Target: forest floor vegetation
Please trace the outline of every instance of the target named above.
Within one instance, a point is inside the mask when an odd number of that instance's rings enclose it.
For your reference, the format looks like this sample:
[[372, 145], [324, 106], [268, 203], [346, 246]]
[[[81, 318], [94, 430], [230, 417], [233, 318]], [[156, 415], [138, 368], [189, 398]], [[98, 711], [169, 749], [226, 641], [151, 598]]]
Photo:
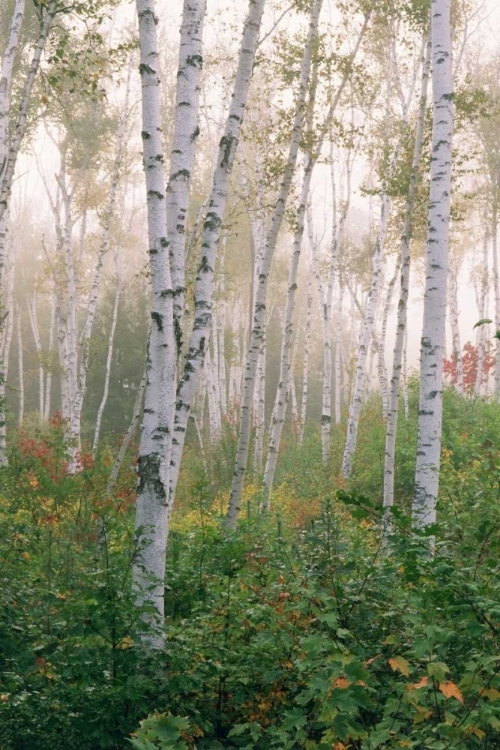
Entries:
[[[112, 497], [103, 496], [113, 451], [103, 450], [95, 461], [84, 455], [82, 472], [68, 476], [62, 422], [20, 433], [0, 481], [0, 750], [215, 750], [219, 748], [267, 750], [373, 750], [392, 747], [437, 750], [497, 749], [500, 745], [500, 405], [486, 401], [465, 399], [446, 391], [440, 500], [437, 525], [420, 534], [412, 531], [409, 516], [415, 459], [416, 395], [412, 397], [409, 419], [400, 419], [393, 532], [389, 540], [382, 537], [380, 502], [382, 488], [384, 425], [376, 398], [365, 406], [352, 480], [347, 487], [338, 480], [342, 440], [334, 438], [331, 465], [322, 469], [320, 436], [312, 432], [299, 447], [291, 429], [284, 444], [270, 514], [258, 513], [262, 498], [258, 477], [247, 486], [238, 533], [226, 534], [221, 519], [225, 513], [235, 439], [229, 432], [209, 457], [208, 473], [202, 467], [195, 447], [188, 447], [169, 541], [165, 649], [149, 653], [139, 638], [144, 612], [135, 607], [130, 574], [138, 552], [133, 532], [134, 466], [130, 460]], [[435, 540], [435, 555], [429, 555], [429, 537]]]

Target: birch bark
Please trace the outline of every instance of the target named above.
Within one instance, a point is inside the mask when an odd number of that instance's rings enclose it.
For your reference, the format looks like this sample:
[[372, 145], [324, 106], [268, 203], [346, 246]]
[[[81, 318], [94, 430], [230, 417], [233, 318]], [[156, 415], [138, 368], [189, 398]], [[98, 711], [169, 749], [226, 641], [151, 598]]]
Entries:
[[163, 641], [161, 631], [164, 615], [164, 578], [169, 515], [169, 458], [171, 447], [173, 415], [175, 396], [176, 352], [173, 318], [173, 293], [168, 252], [164, 161], [161, 128], [160, 91], [158, 73], [157, 19], [154, 0], [136, 0], [139, 28], [141, 90], [142, 94], [142, 129], [143, 155], [147, 200], [148, 237], [152, 293], [151, 308], [151, 322], [146, 368], [145, 405], [138, 460], [138, 484], [135, 526], [139, 547], [139, 552], [134, 570], [134, 584], [138, 606], [149, 604], [156, 611], [156, 618], [150, 624], [159, 627], [146, 637], [152, 648], [160, 648]]
[[27, 302], [30, 322], [38, 358], [39, 380], [39, 406], [40, 420], [44, 420], [45, 407], [44, 403], [45, 389], [42, 346], [38, 326], [37, 301], [37, 296], [35, 292], [32, 302]]
[[[40, 30], [24, 85], [19, 106], [17, 110], [17, 120], [13, 132], [9, 137], [9, 141], [0, 166], [0, 225], [3, 219], [8, 205], [13, 178], [18, 155], [26, 128], [28, 107], [34, 82], [37, 75], [42, 54], [57, 10], [58, 0], [50, 0], [46, 7], [45, 11], [41, 10], [42, 15]], [[16, 31], [17, 37], [20, 32]], [[0, 256], [2, 251], [0, 247]]]
[[311, 270], [308, 271], [307, 286], [306, 317], [304, 336], [304, 345], [303, 364], [301, 405], [300, 416], [300, 421], [298, 441], [299, 445], [303, 444], [307, 413], [309, 378], [309, 366], [312, 322], [312, 304], [313, 300]]
[[24, 378], [23, 349], [21, 321], [21, 317], [19, 308], [16, 308], [16, 316], [17, 320], [16, 323], [18, 359], [19, 396], [18, 413], [18, 424], [21, 428], [24, 418], [24, 405], [25, 401]]
[[451, 192], [453, 115], [452, 47], [450, 21], [451, 0], [431, 0], [431, 19], [433, 78], [433, 120], [428, 232], [426, 251], [426, 282], [424, 298], [424, 320], [421, 344], [421, 369], [416, 471], [413, 504], [413, 519], [416, 526], [425, 526], [435, 521], [439, 479], [442, 423], [442, 369], [444, 350], [450, 209]]
[[211, 326], [214, 271], [217, 251], [228, 194], [229, 181], [239, 140], [250, 84], [265, 0], [251, 0], [245, 25], [232, 97], [224, 133], [220, 142], [208, 209], [203, 229], [201, 257], [195, 283], [195, 317], [183, 374], [177, 390], [174, 431], [171, 459], [170, 494], [174, 495], [178, 477], [188, 419], [195, 390], [203, 365]]
[[403, 375], [405, 414], [407, 410], [406, 367], [407, 307], [409, 292], [410, 270], [410, 246], [413, 214], [420, 173], [420, 165], [422, 152], [432, 47], [430, 37], [428, 37], [423, 61], [419, 107], [415, 135], [412, 165], [406, 202], [405, 215], [400, 247], [400, 261], [401, 265], [400, 288], [397, 315], [396, 334], [389, 397], [389, 405], [387, 419], [384, 470], [384, 507], [391, 507], [394, 502], [394, 480], [396, 440], [401, 380]]
[[246, 361], [240, 419], [239, 437], [227, 518], [228, 529], [236, 529], [239, 515], [244, 478], [248, 461], [251, 427], [251, 408], [253, 397], [258, 359], [264, 336], [266, 311], [267, 283], [274, 251], [289, 195], [297, 160], [305, 115], [305, 106], [312, 59], [312, 49], [318, 33], [319, 17], [323, 0], [313, 0], [307, 39], [302, 60], [297, 101], [288, 156], [268, 234], [258, 276], [249, 349]]
[[131, 422], [123, 439], [116, 459], [113, 465], [107, 485], [106, 492], [108, 496], [112, 493], [116, 485], [120, 470], [133, 436], [139, 424], [146, 385], [146, 372], [142, 378], [136, 395]]
[[452, 334], [452, 355], [456, 365], [457, 380], [456, 387], [459, 394], [464, 396], [464, 376], [461, 341], [460, 337], [459, 322], [458, 297], [458, 276], [459, 270], [458, 265], [458, 261], [452, 264], [450, 263], [448, 275], [450, 323]]
[[[342, 464], [342, 475], [348, 479], [352, 471], [353, 456], [356, 448], [358, 428], [366, 382], [367, 361], [370, 350], [370, 346], [379, 296], [379, 289], [383, 263], [385, 241], [391, 205], [391, 199], [384, 189], [380, 203], [380, 215], [379, 228], [375, 244], [372, 262], [372, 280], [360, 333], [355, 376], [348, 420], [346, 441]], [[404, 127], [395, 147], [387, 172], [386, 184], [390, 183], [395, 173], [403, 144]], [[407, 125], [409, 108], [413, 97], [414, 80], [407, 99], [402, 108], [402, 126]]]
[[[494, 285], [495, 303], [495, 320], [496, 330], [500, 330], [500, 278], [498, 254], [498, 206], [496, 196], [493, 201], [491, 234], [492, 232], [492, 265]], [[497, 338], [496, 342], [494, 384], [494, 390], [496, 399], [500, 401], [500, 342]]]
[[184, 0], [180, 40], [180, 45], [175, 110], [173, 142], [166, 198], [167, 206], [167, 233], [174, 298], [174, 321], [177, 347], [179, 355], [182, 345], [182, 324], [185, 302], [185, 256], [186, 230], [191, 178], [199, 129], [198, 124], [200, 85], [203, 57], [203, 29], [206, 6], [206, 0]]
[[[489, 237], [489, 232], [486, 228], [484, 237], [483, 246], [482, 261], [479, 271], [479, 278], [476, 287], [476, 300], [478, 308], [478, 320], [483, 320], [486, 316], [488, 291], [489, 271], [488, 265]], [[478, 360], [476, 378], [474, 389], [475, 396], [480, 396], [482, 391], [485, 353], [485, 326], [483, 325], [478, 327], [476, 334], [476, 343], [478, 354]]]
[[95, 457], [99, 441], [102, 418], [109, 394], [109, 388], [113, 355], [115, 334], [117, 325], [119, 305], [120, 301], [122, 280], [118, 277], [117, 286], [113, 308], [111, 327], [108, 342], [108, 350], [105, 373], [105, 379], [102, 399], [98, 409], [95, 425], [92, 452]]

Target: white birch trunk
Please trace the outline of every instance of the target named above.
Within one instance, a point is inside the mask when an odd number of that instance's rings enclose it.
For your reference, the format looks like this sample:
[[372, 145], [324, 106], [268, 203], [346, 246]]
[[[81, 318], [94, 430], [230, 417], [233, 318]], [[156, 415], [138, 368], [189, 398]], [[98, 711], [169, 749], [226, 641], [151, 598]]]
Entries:
[[428, 231], [426, 250], [426, 282], [424, 298], [424, 319], [421, 346], [421, 366], [416, 475], [413, 505], [413, 518], [416, 526], [425, 526], [435, 521], [439, 479], [442, 424], [442, 381], [446, 312], [446, 288], [447, 282], [452, 160], [453, 106], [452, 48], [450, 24], [450, 0], [432, 0], [431, 9], [433, 79], [433, 122]]
[[[391, 206], [390, 197], [386, 194], [382, 194], [380, 200], [380, 216], [379, 227], [372, 260], [372, 279], [360, 332], [355, 377], [351, 399], [347, 429], [347, 435], [342, 464], [342, 473], [345, 478], [350, 478], [354, 454], [356, 448], [358, 427], [367, 379], [367, 362], [370, 351], [370, 346], [378, 303], [380, 282], [381, 278], [387, 229]], [[390, 182], [396, 170], [403, 144], [403, 136], [401, 135], [394, 150], [388, 170], [387, 181]], [[402, 125], [406, 124], [413, 91], [413, 87], [402, 113]]]
[[456, 388], [460, 395], [464, 396], [464, 377], [462, 353], [459, 325], [458, 296], [458, 278], [459, 269], [450, 265], [449, 272], [449, 300], [450, 324], [452, 335], [452, 356], [456, 364], [457, 381]]
[[342, 416], [342, 358], [341, 354], [342, 346], [342, 326], [343, 304], [343, 287], [339, 273], [338, 285], [336, 314], [335, 333], [334, 372], [334, 417], [336, 426], [340, 424]]
[[200, 85], [203, 57], [203, 27], [206, 8], [206, 0], [184, 0], [180, 42], [174, 125], [173, 144], [171, 153], [170, 172], [167, 189], [167, 233], [174, 298], [174, 321], [177, 347], [179, 355], [182, 347], [182, 322], [184, 313], [186, 284], [185, 275], [186, 228], [192, 172], [199, 129], [198, 123]]
[[138, 484], [135, 527], [140, 548], [134, 570], [134, 584], [138, 606], [148, 603], [156, 610], [158, 631], [145, 636], [151, 647], [160, 648], [163, 641], [161, 630], [164, 616], [164, 585], [166, 550], [170, 512], [169, 477], [176, 371], [176, 350], [173, 319], [173, 295], [166, 232], [166, 189], [161, 128], [160, 91], [158, 73], [158, 49], [154, 0], [136, 0], [139, 25], [141, 90], [142, 94], [142, 128], [143, 158], [146, 187], [149, 253], [152, 291], [151, 322], [146, 369], [145, 405], [138, 460]]
[[55, 295], [51, 294], [51, 314], [49, 332], [48, 357], [48, 366], [45, 381], [44, 416], [44, 421], [49, 421], [51, 412], [52, 371], [52, 353], [54, 349], [56, 315], [56, 304]]
[[418, 116], [415, 135], [412, 165], [406, 203], [404, 223], [401, 237], [400, 252], [401, 275], [395, 341], [387, 418], [384, 468], [384, 507], [391, 507], [394, 502], [394, 484], [395, 456], [400, 390], [402, 380], [406, 419], [408, 416], [408, 398], [406, 376], [407, 303], [408, 303], [410, 275], [410, 245], [412, 230], [412, 222], [419, 177], [424, 131], [431, 57], [431, 41], [428, 37], [422, 69], [422, 74]]
[[174, 432], [171, 460], [170, 491], [173, 496], [177, 482], [184, 443], [187, 423], [194, 394], [202, 369], [209, 338], [212, 316], [214, 268], [228, 195], [229, 181], [240, 136], [250, 84], [265, 0], [251, 0], [245, 25], [232, 97], [224, 133], [220, 142], [208, 209], [203, 230], [201, 256], [195, 283], [195, 317], [183, 375], [177, 390]]
[[208, 406], [210, 438], [211, 443], [214, 447], [220, 442], [222, 435], [222, 429], [220, 407], [220, 401], [218, 400], [216, 382], [216, 374], [217, 370], [216, 365], [212, 361], [209, 348], [207, 350], [205, 357], [204, 369], [207, 385]]
[[387, 292], [383, 313], [381, 331], [378, 343], [377, 364], [381, 393], [384, 420], [388, 417], [389, 404], [388, 381], [387, 369], [385, 359], [385, 352], [387, 333], [387, 327], [392, 301], [393, 294], [397, 279], [400, 274], [401, 262], [400, 256], [397, 261], [393, 277], [391, 278]]
[[[270, 495], [272, 488], [289, 396], [292, 346], [294, 330], [293, 321], [298, 272], [304, 230], [306, 207], [316, 158], [308, 157], [306, 163], [296, 217], [296, 227], [293, 240], [292, 251], [287, 288], [287, 295], [283, 323], [283, 333], [281, 350], [279, 379], [273, 412], [273, 417], [267, 457], [263, 480], [263, 484], [266, 490], [266, 499], [264, 503], [264, 510], [270, 510]], [[316, 150], [319, 156], [321, 151], [322, 141], [316, 145]]]
[[[22, 92], [19, 106], [17, 110], [17, 119], [12, 134], [9, 135], [8, 144], [0, 164], [0, 225], [8, 206], [13, 178], [18, 155], [26, 128], [27, 116], [31, 93], [51, 26], [58, 8], [58, 0], [50, 0], [43, 15], [40, 30]], [[4, 122], [6, 129], [8, 124]], [[0, 248], [0, 255], [3, 253]]]
[[[489, 247], [489, 233], [487, 228], [485, 232], [483, 247], [482, 262], [480, 267], [479, 282], [476, 288], [476, 299], [478, 310], [478, 321], [486, 318], [489, 275], [488, 253]], [[479, 397], [482, 392], [482, 388], [484, 372], [485, 347], [486, 337], [485, 325], [480, 325], [476, 331], [476, 345], [478, 353], [478, 358], [476, 378], [474, 389], [474, 394]]]
[[257, 382], [254, 394], [253, 415], [255, 434], [253, 469], [255, 475], [260, 475], [262, 471], [264, 451], [265, 421], [265, 409], [266, 355], [266, 341], [264, 337], [258, 361], [256, 378]]
[[[109, 252], [111, 223], [115, 213], [120, 179], [125, 148], [125, 143], [129, 113], [128, 105], [130, 90], [131, 69], [129, 68], [126, 85], [125, 98], [123, 110], [124, 114], [120, 121], [117, 136], [113, 166], [111, 176], [111, 185], [103, 221], [101, 238], [96, 266], [94, 270], [85, 323], [78, 342], [74, 358], [75, 361], [75, 373], [72, 368], [72, 355], [70, 354], [70, 377], [75, 379], [75, 395], [71, 415], [71, 435], [73, 442], [80, 448], [81, 418], [83, 405], [87, 387], [87, 378], [89, 366], [90, 346], [91, 336], [97, 308], [98, 297], [102, 276], [105, 256]], [[69, 314], [68, 306], [68, 339], [70, 353], [73, 340], [70, 334], [73, 327], [73, 321]], [[70, 297], [70, 288], [68, 280], [68, 301]], [[80, 351], [80, 356], [78, 361], [78, 347]], [[73, 470], [78, 468], [75, 462]], [[76, 370], [76, 364], [78, 364], [78, 374]], [[75, 279], [73, 270], [73, 285]]]
[[37, 354], [39, 368], [39, 406], [40, 420], [44, 420], [45, 407], [44, 403], [45, 389], [42, 346], [38, 326], [37, 303], [37, 296], [35, 292], [32, 302], [27, 303], [33, 337]]
[[323, 0], [314, 0], [312, 7], [308, 33], [302, 61], [297, 101], [288, 156], [267, 238], [262, 260], [260, 264], [257, 284], [249, 349], [246, 361], [243, 392], [241, 408], [239, 437], [227, 518], [228, 529], [235, 530], [237, 526], [244, 480], [248, 459], [251, 429], [251, 412], [258, 358], [262, 345], [265, 329], [267, 290], [267, 284], [275, 248], [289, 195], [298, 155], [304, 120], [306, 99], [311, 66], [313, 44], [317, 38], [319, 18]]
[[300, 415], [300, 421], [298, 439], [299, 446], [303, 444], [306, 421], [308, 400], [309, 376], [309, 367], [311, 340], [312, 320], [312, 304], [313, 300], [311, 271], [310, 268], [308, 272], [307, 287], [306, 318], [304, 334], [304, 344], [302, 384], [301, 406]]
[[[498, 209], [496, 199], [494, 199], [492, 217], [492, 225], [491, 229], [492, 235], [492, 264], [494, 285], [495, 305], [495, 329], [500, 331], [500, 279], [498, 253]], [[500, 341], [496, 338], [494, 385], [495, 398], [500, 402]]]
[[92, 452], [95, 457], [99, 441], [102, 418], [109, 394], [109, 386], [111, 374], [112, 360], [113, 356], [115, 335], [118, 318], [118, 312], [121, 293], [121, 278], [118, 281], [113, 308], [111, 327], [108, 342], [108, 352], [107, 356], [103, 394], [97, 413], [94, 434]]
[[111, 495], [116, 485], [120, 470], [133, 436], [139, 424], [146, 385], [146, 373], [144, 373], [138, 389], [134, 405], [132, 419], [123, 439], [116, 459], [111, 471], [106, 490], [106, 494]]
[[24, 417], [24, 405], [25, 401], [24, 380], [23, 349], [21, 319], [20, 309], [16, 307], [16, 312], [17, 324], [16, 328], [17, 334], [18, 364], [19, 392], [18, 415], [18, 423], [21, 428]]

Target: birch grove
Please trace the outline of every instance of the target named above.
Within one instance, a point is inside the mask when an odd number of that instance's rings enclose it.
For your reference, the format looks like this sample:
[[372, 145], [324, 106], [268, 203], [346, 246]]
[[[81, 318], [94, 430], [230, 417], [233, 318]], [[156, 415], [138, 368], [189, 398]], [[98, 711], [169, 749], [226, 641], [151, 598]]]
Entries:
[[[201, 592], [209, 566], [229, 565], [227, 600], [240, 569], [252, 566], [262, 537], [289, 541], [296, 531], [302, 545], [333, 512], [341, 533], [358, 520], [341, 509], [368, 498], [375, 525], [360, 527], [383, 549], [388, 534], [398, 536], [400, 516], [420, 529], [435, 524], [438, 499], [448, 520], [459, 459], [478, 421], [485, 420], [481, 451], [489, 457], [500, 387], [500, 282], [498, 236], [500, 185], [500, 55], [481, 40], [488, 9], [436, 0], [427, 4], [352, 2], [237, 0], [224, 8], [207, 0], [137, 0], [133, 8], [114, 0], [10, 2], [0, 12], [0, 466], [3, 492], [31, 498], [32, 515], [51, 546], [62, 523], [73, 517], [75, 543], [104, 559], [119, 516], [130, 557], [124, 588], [137, 622], [136, 651], [164, 649], [166, 627], [184, 612], [178, 576], [168, 567], [202, 549], [196, 569]], [[441, 457], [446, 461], [446, 491], [438, 492]], [[71, 488], [71, 500], [58, 501], [62, 486]], [[46, 575], [58, 567], [51, 547]]]

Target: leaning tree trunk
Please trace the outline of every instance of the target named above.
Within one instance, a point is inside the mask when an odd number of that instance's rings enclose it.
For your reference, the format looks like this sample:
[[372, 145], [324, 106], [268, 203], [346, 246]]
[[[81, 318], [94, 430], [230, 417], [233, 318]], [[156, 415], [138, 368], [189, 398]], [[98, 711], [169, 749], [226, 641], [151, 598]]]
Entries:
[[316, 39], [320, 13], [323, 0], [314, 0], [312, 8], [308, 36], [303, 56], [300, 76], [298, 102], [296, 107], [289, 153], [275, 208], [259, 268], [257, 287], [255, 291], [254, 308], [249, 348], [245, 368], [243, 392], [240, 414], [240, 429], [227, 518], [227, 524], [230, 529], [236, 529], [240, 507], [244, 478], [247, 466], [251, 432], [251, 413], [258, 360], [264, 338], [266, 313], [267, 283], [273, 255], [291, 187], [299, 149], [305, 112], [305, 106], [314, 40]]
[[410, 243], [412, 231], [412, 222], [416, 196], [419, 180], [424, 131], [431, 56], [431, 42], [429, 38], [426, 46], [422, 74], [419, 108], [414, 145], [413, 158], [406, 202], [405, 217], [401, 239], [400, 256], [401, 272], [395, 343], [389, 397], [389, 405], [387, 418], [384, 471], [384, 508], [392, 507], [394, 500], [394, 479], [396, 439], [401, 381], [403, 376], [405, 414], [407, 415], [406, 361], [407, 315], [407, 307], [409, 292], [410, 270]]
[[[50, 0], [43, 15], [39, 33], [18, 106], [16, 112], [16, 121], [12, 133], [9, 137], [6, 148], [0, 145], [5, 151], [1, 154], [3, 158], [0, 168], [0, 226], [8, 206], [17, 158], [26, 129], [28, 109], [32, 90], [38, 71], [42, 54], [59, 4], [58, 0]], [[18, 36], [20, 30], [16, 29], [14, 33]], [[0, 256], [4, 252], [0, 247]], [[12, 69], [9, 74], [12, 76]]]
[[[294, 330], [293, 321], [298, 272], [304, 229], [307, 202], [310, 189], [313, 171], [323, 144], [322, 140], [314, 146], [317, 156], [308, 156], [306, 161], [296, 218], [296, 225], [293, 242], [287, 289], [286, 307], [284, 312], [282, 344], [281, 349], [279, 381], [275, 400], [267, 458], [263, 479], [263, 483], [266, 490], [266, 500], [263, 507], [267, 511], [270, 507], [270, 494], [272, 490], [280, 443], [285, 419], [290, 387], [291, 355]], [[336, 236], [332, 241], [336, 243]]]
[[[239, 436], [227, 517], [227, 525], [230, 530], [236, 530], [240, 510], [244, 479], [247, 465], [251, 430], [251, 408], [259, 350], [265, 333], [265, 323], [268, 281], [274, 251], [289, 195], [297, 159], [305, 116], [305, 103], [311, 66], [312, 50], [318, 31], [319, 17], [323, 0], [314, 0], [311, 10], [310, 25], [301, 68], [298, 102], [296, 108], [288, 157], [268, 235], [259, 273], [250, 343], [246, 361], [244, 387], [241, 409]], [[331, 122], [342, 93], [348, 81], [350, 68], [350, 64], [325, 117], [326, 125]], [[369, 22], [370, 14], [367, 14], [349, 62], [353, 62]], [[326, 136], [324, 125], [320, 140]]]
[[188, 213], [191, 179], [199, 130], [198, 123], [200, 85], [203, 57], [203, 29], [206, 6], [206, 0], [184, 0], [181, 32], [175, 110], [173, 142], [166, 198], [167, 206], [167, 234], [174, 299], [174, 321], [177, 347], [179, 356], [182, 345], [182, 323], [184, 314], [186, 285], [185, 276], [185, 256], [186, 228]]
[[239, 141], [255, 58], [265, 0], [251, 0], [245, 25], [232, 97], [224, 133], [219, 144], [219, 150], [213, 180], [208, 210], [204, 223], [201, 247], [201, 256], [196, 277], [194, 293], [195, 317], [183, 374], [177, 389], [174, 431], [171, 459], [170, 494], [173, 499], [179, 473], [187, 425], [194, 394], [203, 366], [212, 320], [214, 274], [217, 252], [228, 195], [229, 182]]
[[[372, 280], [360, 333], [354, 385], [351, 400], [347, 428], [347, 435], [342, 464], [342, 473], [345, 478], [349, 478], [352, 471], [353, 458], [357, 442], [357, 435], [366, 382], [367, 364], [378, 302], [380, 282], [382, 271], [385, 241], [391, 205], [390, 196], [384, 191], [381, 197], [380, 220], [372, 261]], [[403, 102], [402, 121], [403, 128], [391, 158], [385, 185], [389, 185], [395, 174], [404, 142], [404, 133], [408, 118], [408, 113], [413, 95], [412, 85], [407, 101]]]
[[446, 311], [446, 289], [447, 285], [452, 164], [453, 102], [452, 47], [450, 22], [451, 0], [432, 0], [431, 9], [433, 78], [433, 121], [428, 224], [429, 228], [426, 249], [426, 281], [424, 297], [424, 319], [421, 343], [421, 365], [416, 474], [412, 513], [414, 524], [421, 527], [433, 523], [436, 517], [436, 503], [438, 494], [442, 428], [442, 390]]

